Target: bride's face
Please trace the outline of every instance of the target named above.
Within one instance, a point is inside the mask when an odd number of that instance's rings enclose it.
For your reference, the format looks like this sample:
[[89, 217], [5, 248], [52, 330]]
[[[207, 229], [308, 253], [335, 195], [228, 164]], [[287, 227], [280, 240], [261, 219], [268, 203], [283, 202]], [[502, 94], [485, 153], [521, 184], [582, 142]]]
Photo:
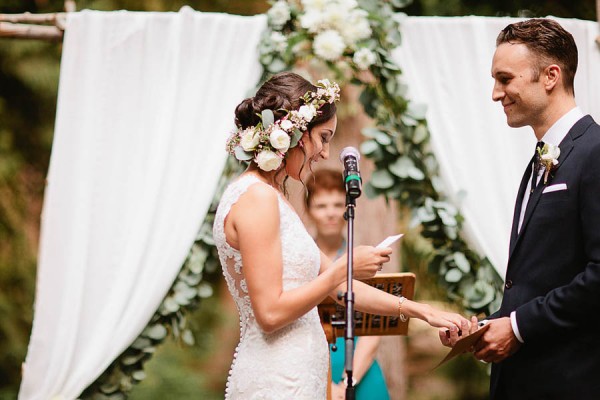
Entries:
[[305, 132], [302, 137], [302, 147], [299, 145], [290, 150], [286, 163], [286, 171], [288, 175], [294, 179], [299, 180], [305, 179], [312, 169], [311, 165], [321, 159], [327, 159], [329, 156], [329, 151], [330, 143], [334, 136], [337, 125], [337, 118], [334, 114], [334, 117], [324, 123], [314, 126], [309, 132]]

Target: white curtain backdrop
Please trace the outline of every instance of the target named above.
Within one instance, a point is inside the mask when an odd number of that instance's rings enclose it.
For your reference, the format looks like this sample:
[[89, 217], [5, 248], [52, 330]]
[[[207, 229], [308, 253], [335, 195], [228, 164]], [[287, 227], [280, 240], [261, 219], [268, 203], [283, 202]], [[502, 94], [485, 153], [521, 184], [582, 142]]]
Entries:
[[266, 16], [244, 17], [221, 14], [199, 13], [185, 7], [178, 13], [88, 12], [70, 13], [64, 43], [55, 134], [44, 204], [35, 306], [35, 318], [19, 398], [23, 400], [60, 398], [75, 399], [140, 333], [158, 307], [180, 269], [209, 206], [225, 160], [224, 143], [233, 125], [234, 107], [257, 82], [261, 72], [256, 49], [260, 35], [266, 25]]
[[[501, 29], [519, 19], [476, 17], [407, 17], [401, 23], [403, 43], [393, 56], [403, 69], [404, 82], [408, 84], [410, 99], [428, 105], [427, 120], [430, 128], [432, 147], [440, 166], [442, 178], [448, 193], [460, 207], [465, 219], [465, 237], [475, 249], [488, 256], [501, 276], [505, 275], [513, 210], [519, 183], [527, 163], [533, 154], [536, 140], [530, 128], [508, 128], [502, 107], [491, 99], [493, 81], [491, 77], [491, 62], [495, 48], [495, 40]], [[600, 122], [600, 50], [594, 40], [600, 34], [597, 22], [568, 19], [557, 19], [575, 38], [579, 53], [579, 65], [575, 83], [576, 100], [581, 109]], [[466, 197], [460, 200], [460, 191], [466, 192]]]

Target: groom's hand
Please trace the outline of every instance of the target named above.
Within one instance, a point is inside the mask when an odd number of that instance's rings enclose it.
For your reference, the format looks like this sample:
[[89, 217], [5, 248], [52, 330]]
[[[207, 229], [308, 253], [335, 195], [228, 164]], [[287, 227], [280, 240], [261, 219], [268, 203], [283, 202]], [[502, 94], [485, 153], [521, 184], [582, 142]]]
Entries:
[[489, 320], [489, 328], [475, 345], [474, 352], [475, 358], [485, 362], [500, 362], [516, 352], [519, 348], [521, 344], [516, 337], [513, 332], [510, 320], [511, 319], [507, 317]]

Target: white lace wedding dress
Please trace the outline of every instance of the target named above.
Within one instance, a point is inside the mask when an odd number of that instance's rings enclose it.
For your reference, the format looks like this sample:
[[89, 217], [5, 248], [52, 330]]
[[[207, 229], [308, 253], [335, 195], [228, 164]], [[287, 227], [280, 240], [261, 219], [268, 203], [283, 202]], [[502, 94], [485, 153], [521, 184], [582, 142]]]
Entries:
[[[221, 199], [214, 222], [213, 233], [227, 285], [240, 313], [240, 341], [236, 349], [226, 388], [225, 399], [278, 399], [301, 399], [320, 400], [325, 399], [329, 358], [327, 342], [321, 325], [316, 307], [294, 322], [270, 334], [264, 333], [256, 322], [247, 289], [240, 252], [227, 243], [224, 231], [224, 221], [232, 206], [252, 184], [265, 184], [252, 175], [244, 175], [226, 189]], [[283, 290], [289, 290], [313, 280], [318, 274], [320, 263], [320, 252], [296, 213], [278, 191], [280, 223], [280, 235], [283, 259]], [[260, 235], [260, 226], [256, 226], [256, 233]]]

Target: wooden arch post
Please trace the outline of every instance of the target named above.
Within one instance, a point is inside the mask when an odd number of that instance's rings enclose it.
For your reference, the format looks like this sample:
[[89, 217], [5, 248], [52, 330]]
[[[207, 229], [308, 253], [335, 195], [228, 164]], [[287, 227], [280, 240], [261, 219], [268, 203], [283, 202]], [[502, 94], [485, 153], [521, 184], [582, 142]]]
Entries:
[[41, 14], [33, 14], [29, 13], [17, 14], [0, 14], [0, 38], [32, 39], [52, 41], [62, 41], [64, 33], [64, 28], [66, 16], [66, 12], [72, 12], [76, 11], [76, 7], [75, 0], [65, 0], [64, 5], [65, 12], [59, 13]]

